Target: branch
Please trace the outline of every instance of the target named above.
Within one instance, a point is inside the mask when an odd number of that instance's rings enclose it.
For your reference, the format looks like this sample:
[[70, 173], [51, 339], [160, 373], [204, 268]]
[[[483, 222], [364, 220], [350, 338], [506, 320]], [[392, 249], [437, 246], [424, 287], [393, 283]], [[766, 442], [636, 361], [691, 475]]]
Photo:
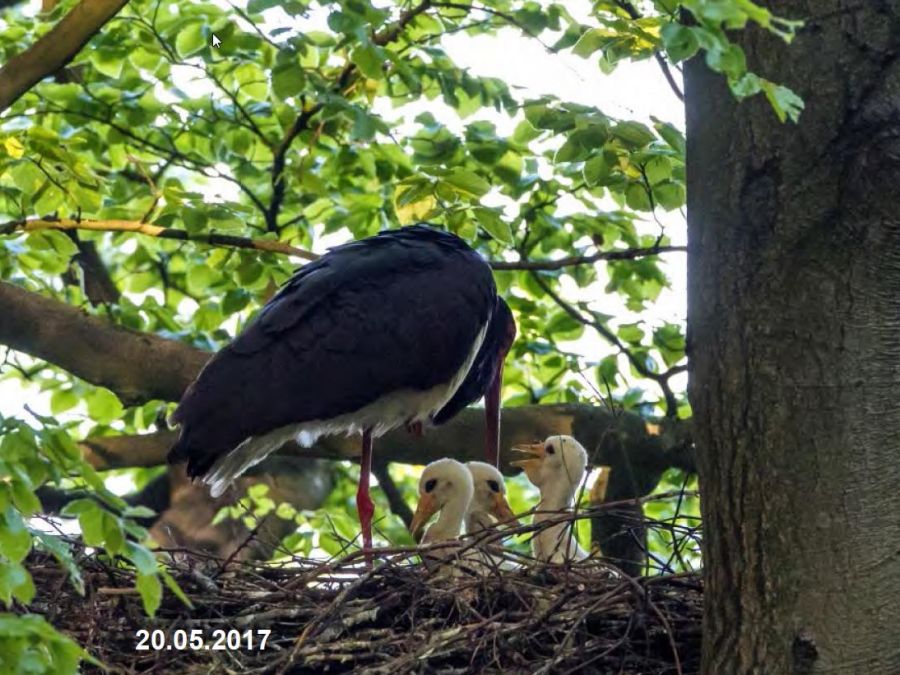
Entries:
[[631, 352], [613, 332], [599, 321], [587, 318], [573, 306], [564, 300], [550, 288], [550, 287], [539, 275], [532, 273], [532, 276], [545, 293], [555, 301], [557, 305], [578, 322], [586, 326], [591, 326], [626, 357], [637, 372], [643, 376], [656, 382], [661, 389], [666, 403], [666, 416], [674, 419], [677, 415], [677, 401], [668, 381], [671, 376], [686, 370], [684, 365], [674, 366], [662, 374], [648, 369], [645, 363]]
[[249, 238], [213, 233], [192, 233], [185, 230], [163, 227], [138, 221], [116, 220], [81, 220], [44, 218], [24, 221], [17, 221], [0, 224], [0, 235], [11, 234], [17, 231], [31, 232], [44, 229], [67, 230], [83, 230], [113, 232], [132, 232], [154, 237], [184, 241], [195, 241], [209, 245], [250, 249], [284, 254], [310, 260], [316, 260], [319, 256], [311, 252], [297, 248], [283, 242]]
[[285, 195], [286, 186], [283, 174], [286, 162], [287, 152], [296, 136], [306, 129], [310, 119], [322, 108], [322, 104], [317, 104], [300, 113], [281, 142], [274, 150], [272, 169], [272, 198], [269, 206], [265, 211], [266, 229], [271, 232], [278, 232], [277, 220]]
[[103, 319], [91, 316], [62, 302], [28, 291], [6, 282], [0, 283], [0, 344], [49, 362], [92, 384], [109, 388], [127, 405], [134, 405], [157, 399], [176, 402], [209, 357], [208, 353], [179, 342], [148, 333], [140, 333], [120, 328]]
[[[193, 233], [178, 229], [164, 227], [136, 221], [114, 220], [77, 220], [44, 218], [24, 221], [16, 221], [0, 224], [0, 235], [7, 235], [20, 231], [29, 232], [43, 229], [100, 231], [107, 232], [131, 232], [154, 237], [185, 241], [193, 241], [212, 246], [244, 248], [288, 255], [311, 261], [319, 259], [319, 254], [292, 246], [283, 242], [212, 233]], [[655, 255], [662, 253], [687, 251], [685, 246], [654, 246], [650, 247], [605, 251], [586, 256], [572, 256], [552, 260], [488, 261], [492, 269], [507, 271], [515, 270], [548, 271], [606, 260], [623, 260]]]
[[561, 258], [554, 260], [522, 260], [513, 262], [497, 261], [490, 261], [491, 267], [495, 270], [515, 270], [548, 271], [557, 270], [567, 267], [593, 263], [602, 260], [629, 260], [641, 257], [657, 255], [661, 253], [680, 251], [681, 252], [688, 250], [685, 246], [655, 246], [649, 247], [604, 251], [585, 256], [574, 256]]
[[127, 0], [82, 0], [50, 31], [27, 50], [8, 61], [0, 71], [0, 114], [43, 78], [54, 73], [71, 61], [93, 35], [127, 4]]
[[384, 46], [396, 40], [400, 35], [403, 30], [411, 21], [434, 5], [430, 0], [423, 0], [420, 4], [403, 12], [396, 23], [385, 31], [374, 36], [372, 42], [379, 46]]
[[[285, 195], [284, 171], [287, 152], [295, 139], [301, 132], [307, 129], [310, 119], [322, 109], [323, 103], [316, 103], [300, 113], [280, 143], [275, 147], [272, 168], [272, 200], [265, 211], [266, 227], [271, 232], [278, 232], [277, 220]], [[424, 0], [419, 5], [403, 12], [395, 24], [383, 32], [373, 36], [372, 42], [379, 46], [384, 46], [396, 40], [407, 25], [416, 17], [431, 7], [431, 0]], [[350, 63], [342, 70], [334, 89], [338, 93], [344, 90], [356, 68], [355, 64]]]
[[[646, 494], [654, 487], [661, 473], [670, 467], [686, 468], [685, 438], [689, 438], [689, 425], [679, 421], [668, 423], [669, 432], [660, 434], [641, 417], [633, 413], [611, 412], [605, 407], [582, 404], [534, 405], [505, 408], [502, 414], [503, 448], [534, 441], [555, 434], [569, 434], [579, 439], [590, 452], [592, 465], [612, 466], [607, 498], [623, 499]], [[443, 457], [453, 457], [461, 461], [484, 460], [484, 416], [482, 408], [467, 408], [445, 425], [427, 430], [423, 439], [410, 434], [404, 429], [393, 430], [375, 443], [376, 464], [392, 462], [421, 465]], [[86, 460], [99, 470], [157, 466], [164, 463], [166, 455], [178, 433], [167, 430], [143, 435], [91, 437], [80, 444]], [[289, 441], [275, 457], [358, 461], [361, 446], [359, 436], [322, 436], [310, 449]], [[508, 452], [501, 452], [501, 469], [509, 475], [518, 472], [508, 462], [514, 459]]]
[[[684, 94], [678, 86], [671, 72], [668, 62], [663, 54], [659, 51], [655, 51], [654, 56], [667, 82], [674, 93], [680, 101], [684, 102]], [[628, 0], [616, 0], [616, 4], [626, 12], [632, 20], [637, 20], [643, 17], [636, 7]]]

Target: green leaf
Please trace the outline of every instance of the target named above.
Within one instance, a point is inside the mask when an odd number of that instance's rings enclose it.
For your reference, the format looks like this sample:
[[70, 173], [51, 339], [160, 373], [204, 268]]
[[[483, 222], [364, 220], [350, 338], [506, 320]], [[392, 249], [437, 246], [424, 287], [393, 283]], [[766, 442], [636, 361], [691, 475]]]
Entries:
[[138, 572], [145, 575], [152, 575], [156, 574], [158, 565], [155, 557], [151, 551], [145, 547], [132, 541], [125, 542], [126, 556], [131, 560]]
[[114, 393], [107, 389], [103, 388], [96, 388], [86, 396], [87, 407], [89, 416], [96, 422], [100, 424], [107, 424], [121, 417], [124, 409], [121, 403]]
[[661, 30], [661, 36], [667, 52], [672, 60], [676, 63], [687, 59], [696, 54], [700, 46], [698, 39], [690, 27], [687, 27], [679, 23], [670, 23], [663, 26]]
[[255, 101], [262, 101], [267, 97], [268, 91], [268, 78], [261, 68], [255, 64], [245, 63], [235, 69], [233, 75], [240, 88], [241, 95]]
[[152, 618], [156, 613], [161, 603], [162, 595], [162, 586], [157, 574], [144, 574], [138, 573], [136, 580], [136, 589], [138, 590], [142, 600], [145, 613]]
[[0, 598], [7, 606], [11, 605], [13, 598], [26, 605], [30, 603], [36, 593], [32, 578], [26, 569], [17, 562], [9, 562], [0, 560]]
[[199, 22], [193, 22], [180, 29], [175, 41], [175, 47], [178, 53], [183, 57], [188, 57], [200, 51], [207, 46], [208, 40], [205, 26]]
[[639, 323], [631, 323], [629, 324], [622, 324], [617, 331], [618, 336], [623, 340], [633, 345], [637, 345], [641, 343], [645, 334]]
[[136, 506], [128, 506], [122, 513], [123, 516], [129, 518], [146, 518], [154, 516], [156, 513], [154, 510], [142, 505]]
[[190, 291], [197, 294], [204, 294], [213, 283], [216, 277], [215, 273], [210, 267], [203, 263], [200, 263], [190, 268], [187, 275], [187, 283]]
[[593, 28], [584, 32], [573, 47], [572, 51], [575, 55], [586, 58], [595, 52], [603, 48], [610, 41], [610, 33], [609, 29]]
[[79, 514], [78, 518], [83, 540], [87, 546], [98, 547], [103, 545], [105, 537], [104, 524], [104, 520], [105, 511], [95, 504], [95, 509], [87, 510]]
[[434, 210], [437, 205], [437, 200], [431, 193], [416, 201], [401, 205], [398, 199], [395, 203], [394, 210], [401, 225], [407, 225], [411, 223], [426, 219], [430, 213]]
[[585, 182], [589, 185], [594, 185], [602, 182], [605, 178], [609, 176], [612, 168], [607, 162], [605, 157], [602, 153], [591, 158], [585, 162], [583, 169], [583, 175]]
[[84, 584], [80, 569], [73, 556], [68, 544], [60, 537], [51, 533], [36, 532], [35, 537], [39, 546], [52, 554], [69, 575], [69, 579], [72, 585], [80, 595], [84, 595]]
[[31, 549], [32, 540], [31, 535], [18, 511], [9, 505], [0, 521], [0, 554], [13, 562], [21, 562]]
[[159, 574], [168, 588], [186, 607], [193, 609], [194, 605], [171, 575], [164, 569], [160, 569]]
[[74, 241], [63, 232], [49, 229], [30, 233], [27, 240], [29, 247], [38, 250], [45, 250], [53, 252], [61, 257], [68, 259], [78, 253], [78, 248]]
[[13, 502], [23, 516], [28, 517], [41, 510], [41, 504], [39, 499], [29, 487], [25, 483], [20, 480], [13, 480], [11, 484], [11, 489]]
[[652, 211], [652, 205], [649, 196], [645, 187], [641, 182], [632, 182], [627, 187], [625, 192], [626, 204], [631, 208], [638, 211]]
[[613, 354], [602, 359], [597, 369], [597, 378], [599, 383], [603, 386], [614, 387], [618, 379], [618, 368], [617, 357]]
[[672, 173], [672, 165], [670, 160], [664, 156], [654, 156], [648, 161], [644, 167], [644, 172], [651, 185], [658, 183], [670, 177]]
[[351, 61], [357, 65], [362, 73], [367, 77], [373, 79], [381, 79], [385, 76], [382, 65], [385, 60], [384, 50], [376, 45], [367, 44], [356, 48], [351, 55]]
[[71, 389], [56, 389], [51, 396], [50, 403], [50, 407], [52, 414], [57, 415], [74, 407], [78, 404], [79, 400], [78, 395]]
[[305, 84], [305, 75], [303, 69], [298, 63], [291, 62], [288, 62], [277, 65], [272, 72], [272, 87], [275, 95], [284, 100], [298, 94], [302, 91]]
[[456, 169], [442, 178], [443, 182], [447, 183], [457, 192], [466, 197], [479, 198], [485, 195], [491, 188], [490, 184], [477, 174], [471, 171], [462, 169]]
[[89, 59], [96, 70], [106, 76], [112, 79], [117, 79], [121, 76], [125, 60], [124, 55], [113, 49], [97, 49], [95, 50], [90, 50]]
[[685, 152], [686, 146], [684, 136], [682, 132], [670, 123], [664, 122], [652, 116], [654, 127], [659, 135], [665, 140], [667, 144], [683, 156]]
[[506, 245], [512, 245], [514, 242], [513, 235], [510, 226], [501, 216], [496, 210], [480, 207], [475, 207], [473, 212], [479, 224], [495, 239]]
[[108, 512], [102, 510], [102, 519], [101, 517], [104, 543], [104, 547], [110, 555], [117, 555], [122, 551], [124, 544], [125, 538], [121, 523], [119, 518]]
[[763, 84], [763, 90], [766, 96], [776, 113], [780, 121], [783, 122], [789, 119], [793, 122], [797, 123], [804, 108], [804, 101], [790, 89], [784, 86], [765, 81]]
[[627, 121], [616, 124], [611, 131], [612, 135], [626, 143], [636, 148], [644, 147], [655, 139], [654, 135], [644, 124], [633, 121]]
[[685, 190], [683, 184], [670, 181], [666, 181], [653, 186], [652, 192], [655, 201], [659, 206], [668, 211], [680, 208], [685, 204]]

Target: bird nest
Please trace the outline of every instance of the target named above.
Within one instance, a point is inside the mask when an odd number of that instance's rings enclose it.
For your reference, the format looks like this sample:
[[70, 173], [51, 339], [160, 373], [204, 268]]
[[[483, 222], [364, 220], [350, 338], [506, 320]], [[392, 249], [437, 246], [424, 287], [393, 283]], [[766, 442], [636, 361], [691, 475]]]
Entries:
[[[426, 672], [571, 673], [691, 673], [699, 670], [702, 584], [694, 574], [629, 578], [597, 559], [563, 565], [521, 564], [502, 570], [472, 570], [465, 564], [422, 564], [411, 549], [382, 549], [370, 569], [359, 552], [332, 563], [300, 558], [281, 565], [228, 562], [175, 554], [168, 568], [193, 604], [193, 609], [167, 593], [154, 619], [146, 618], [130, 571], [88, 554], [82, 560], [86, 596], [76, 594], [53, 559], [35, 553], [28, 563], [39, 593], [28, 610], [41, 613], [116, 673], [198, 673], [421, 673]], [[205, 644], [196, 650], [185, 644], [194, 635]], [[264, 649], [259, 648], [264, 631], [270, 631]], [[147, 650], [136, 649], [142, 640]]]

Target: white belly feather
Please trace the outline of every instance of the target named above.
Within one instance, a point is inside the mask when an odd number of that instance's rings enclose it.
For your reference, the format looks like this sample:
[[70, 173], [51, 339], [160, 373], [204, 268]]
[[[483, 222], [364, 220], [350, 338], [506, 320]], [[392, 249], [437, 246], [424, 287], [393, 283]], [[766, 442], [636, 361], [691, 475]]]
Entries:
[[426, 422], [449, 402], [467, 375], [483, 342], [490, 318], [479, 331], [461, 368], [449, 381], [427, 390], [404, 389], [392, 392], [353, 412], [322, 420], [313, 420], [280, 428], [261, 436], [247, 438], [233, 450], [217, 460], [207, 474], [202, 478], [202, 482], [210, 486], [211, 497], [219, 497], [233, 480], [249, 468], [263, 460], [272, 452], [291, 440], [295, 440], [304, 447], [310, 447], [322, 435], [344, 434], [348, 435], [362, 433], [366, 428], [371, 429], [373, 437], [378, 437], [408, 422]]

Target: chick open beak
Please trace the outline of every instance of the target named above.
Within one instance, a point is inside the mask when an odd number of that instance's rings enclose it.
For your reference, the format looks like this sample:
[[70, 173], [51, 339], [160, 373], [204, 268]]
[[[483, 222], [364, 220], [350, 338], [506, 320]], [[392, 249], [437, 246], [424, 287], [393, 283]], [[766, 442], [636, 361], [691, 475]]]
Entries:
[[440, 509], [436, 499], [433, 494], [425, 494], [421, 496], [409, 527], [410, 532], [417, 543], [421, 542], [424, 533], [425, 527], [430, 518]]
[[598, 505], [605, 501], [610, 475], [611, 471], [611, 467], [607, 466], [598, 467], [599, 472], [595, 481], [590, 491], [589, 498], [589, 504]]
[[495, 493], [493, 496], [493, 502], [490, 513], [497, 519], [498, 523], [507, 524], [511, 527], [518, 527], [521, 523], [517, 519], [503, 493]]
[[529, 456], [529, 458], [510, 462], [510, 465], [522, 468], [530, 480], [534, 482], [538, 472], [546, 456], [546, 452], [543, 443], [536, 443], [534, 444], [518, 445], [511, 448], [515, 451]]

